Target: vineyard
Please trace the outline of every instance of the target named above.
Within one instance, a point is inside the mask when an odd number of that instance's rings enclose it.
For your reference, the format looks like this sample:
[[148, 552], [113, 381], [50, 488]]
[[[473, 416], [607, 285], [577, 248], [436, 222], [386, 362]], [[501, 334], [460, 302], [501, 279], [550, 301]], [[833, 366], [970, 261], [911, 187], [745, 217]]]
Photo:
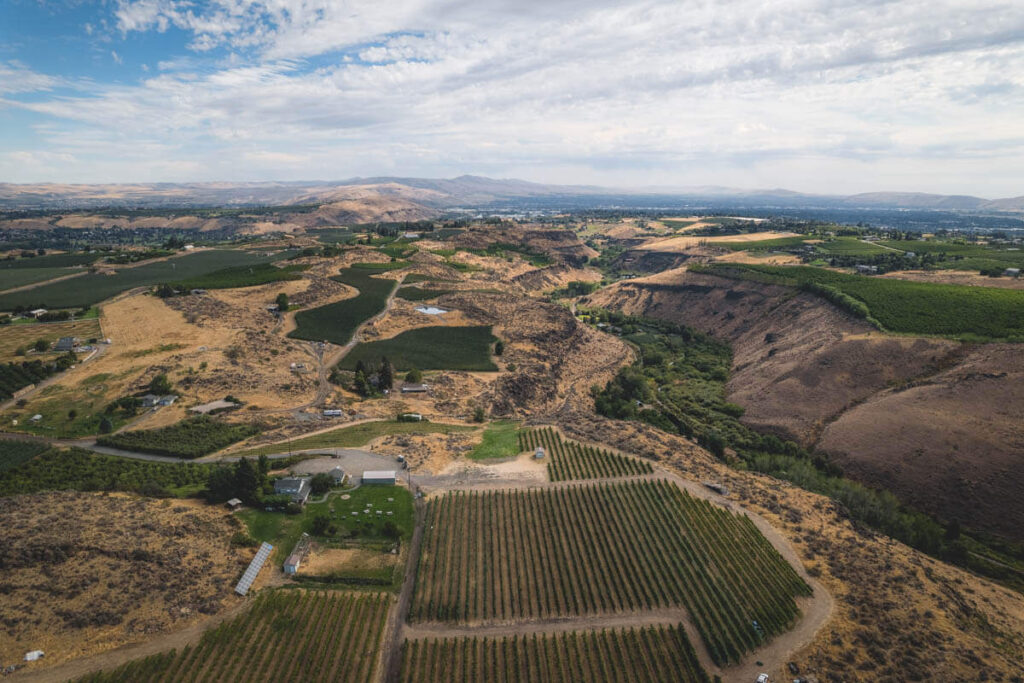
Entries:
[[258, 264], [239, 266], [227, 268], [203, 275], [173, 283], [171, 286], [179, 290], [204, 289], [223, 289], [248, 287], [266, 284], [274, 282], [300, 279], [301, 273], [309, 267], [302, 265], [285, 266], [280, 268], [268, 263], [258, 263]]
[[544, 448], [548, 461], [548, 473], [551, 481], [622, 477], [653, 473], [653, 467], [647, 462], [570, 441], [563, 441], [559, 433], [550, 427], [544, 428], [520, 431], [519, 438], [521, 451], [533, 451], [539, 446]]
[[109, 672], [100, 672], [78, 679], [82, 683], [113, 683], [123, 681], [189, 681], [193, 683], [204, 681], [369, 681], [373, 679], [385, 620], [390, 601], [385, 595], [280, 590], [260, 593], [246, 613], [203, 634], [197, 646], [152, 656], [129, 663]]
[[693, 497], [666, 480], [585, 485], [537, 491], [455, 492], [431, 501], [427, 506], [425, 531], [409, 621], [494, 622], [614, 613], [682, 605], [688, 610], [713, 659], [720, 664], [738, 661], [743, 654], [794, 625], [799, 613], [794, 597], [811, 594], [808, 586], [748, 519]]
[[576, 680], [595, 682], [638, 680], [669, 683], [701, 683], [710, 681], [681, 625], [644, 628], [532, 635], [501, 638], [465, 638], [405, 641], [402, 654], [400, 683], [428, 683], [486, 681], [509, 683], [516, 681], [550, 682]]
[[47, 450], [48, 446], [37, 442], [18, 442], [4, 441], [0, 447], [4, 452], [0, 460], [0, 496], [4, 496], [48, 490], [107, 491], [129, 491], [153, 496], [180, 495], [195, 493], [205, 488], [208, 476], [214, 466], [188, 463], [158, 463], [96, 454], [90, 451], [75, 448], [65, 451], [55, 449]]
[[491, 326], [471, 326], [459, 327], [435, 326], [410, 329], [388, 339], [357, 344], [337, 366], [342, 369], [354, 370], [359, 362], [380, 363], [382, 358], [388, 358], [397, 371], [415, 368], [422, 370], [443, 369], [473, 371], [494, 371], [498, 369], [491, 359], [491, 346], [496, 341]]
[[357, 264], [351, 268], [342, 270], [340, 274], [332, 279], [357, 289], [359, 293], [356, 297], [319, 307], [298, 312], [295, 316], [296, 329], [289, 333], [289, 337], [317, 341], [328, 341], [342, 346], [348, 343], [359, 326], [383, 310], [390, 295], [397, 284], [395, 280], [371, 277], [377, 271], [356, 267], [363, 264]]
[[157, 429], [130, 431], [101, 437], [96, 441], [99, 445], [126, 450], [185, 458], [196, 458], [211, 453], [260, 432], [256, 425], [225, 423], [206, 416], [200, 416], [183, 420], [173, 425]]

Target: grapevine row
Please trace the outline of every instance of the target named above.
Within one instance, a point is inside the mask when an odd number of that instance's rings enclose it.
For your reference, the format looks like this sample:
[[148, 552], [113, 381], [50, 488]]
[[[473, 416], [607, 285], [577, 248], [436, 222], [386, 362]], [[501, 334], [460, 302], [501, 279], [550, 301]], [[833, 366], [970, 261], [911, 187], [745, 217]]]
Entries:
[[399, 681], [403, 683], [454, 683], [482, 681], [509, 683], [524, 681], [537, 682], [579, 680], [593, 682], [638, 680], [671, 683], [707, 683], [710, 679], [700, 664], [682, 625], [643, 628], [527, 635], [498, 638], [465, 638], [413, 640], [404, 642]]
[[634, 476], [652, 473], [653, 469], [649, 462], [561, 439], [560, 433], [549, 427], [534, 429], [523, 429], [519, 435], [521, 451], [533, 451], [539, 447], [543, 448], [548, 459], [548, 471], [551, 481], [557, 481]]
[[748, 519], [696, 498], [665, 480], [636, 480], [553, 489], [488, 492], [452, 492], [429, 502], [426, 512], [426, 529], [409, 617], [410, 621], [511, 623], [516, 621], [625, 612], [668, 607], [686, 607], [716, 663], [733, 663], [768, 639], [791, 628], [800, 614], [794, 597], [810, 594], [810, 588]]
[[374, 674], [390, 598], [384, 595], [331, 592], [309, 592], [294, 590], [262, 592], [245, 613], [204, 633], [196, 645], [130, 662], [110, 672], [98, 672], [80, 679], [81, 683], [110, 683], [124, 681], [160, 683], [210, 681], [271, 681], [322, 680], [360, 682], [370, 681]]

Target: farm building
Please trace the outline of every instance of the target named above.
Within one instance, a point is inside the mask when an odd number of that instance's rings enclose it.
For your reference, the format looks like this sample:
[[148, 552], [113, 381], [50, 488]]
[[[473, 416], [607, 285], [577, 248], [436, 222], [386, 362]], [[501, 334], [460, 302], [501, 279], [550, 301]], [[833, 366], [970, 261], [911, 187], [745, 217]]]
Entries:
[[1008, 277], [1019, 277], [1021, 273], [1021, 268], [1008, 268], [1004, 271], [1004, 275]]
[[226, 506], [233, 511], [240, 509], [242, 505], [242, 501], [237, 498], [232, 498], [226, 502]]
[[310, 543], [308, 534], [303, 533], [296, 545], [289, 556], [286, 560], [283, 567], [285, 574], [290, 575], [296, 574], [309, 548]]
[[323, 411], [323, 417], [341, 417], [343, 413], [341, 409], [327, 409]]
[[154, 394], [147, 394], [141, 397], [141, 405], [147, 408], [154, 407], [158, 404], [162, 397]]
[[867, 274], [872, 274], [878, 272], [877, 266], [871, 265], [856, 265], [855, 267], [858, 273]]
[[283, 478], [274, 481], [274, 492], [278, 495], [287, 495], [291, 497], [292, 502], [303, 504], [307, 501], [311, 491], [309, 480], [308, 478]]
[[35, 318], [39, 318], [49, 312], [45, 309], [39, 308], [41, 309], [36, 309], [29, 312], [29, 315]]
[[55, 343], [54, 350], [57, 351], [64, 352], [73, 351], [76, 345], [76, 341], [74, 337], [62, 337]]
[[398, 420], [404, 422], [419, 422], [423, 420], [422, 414], [418, 413], [403, 413], [398, 416]]
[[161, 397], [158, 401], [158, 406], [169, 406], [173, 404], [177, 399], [177, 395], [167, 395]]
[[389, 470], [387, 471], [364, 471], [362, 478], [362, 484], [396, 485], [397, 475], [395, 470]]
[[424, 393], [428, 391], [428, 386], [424, 384], [413, 384], [405, 383], [401, 388], [401, 393]]
[[344, 480], [346, 476], [344, 470], [340, 467], [334, 467], [329, 473], [333, 480], [336, 485], [340, 485]]

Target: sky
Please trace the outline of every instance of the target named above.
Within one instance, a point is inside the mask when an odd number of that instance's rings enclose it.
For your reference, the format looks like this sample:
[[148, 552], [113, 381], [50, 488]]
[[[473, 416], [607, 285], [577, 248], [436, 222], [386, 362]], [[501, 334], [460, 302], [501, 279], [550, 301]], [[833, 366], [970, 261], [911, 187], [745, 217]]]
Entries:
[[1019, 0], [653, 0], [642, 2], [576, 0], [1, 0], [0, 5], [0, 182], [61, 183], [316, 180], [385, 175], [443, 177], [471, 174], [546, 182], [640, 188], [715, 185], [837, 194], [884, 190], [971, 194], [989, 198], [1024, 195], [1024, 3]]

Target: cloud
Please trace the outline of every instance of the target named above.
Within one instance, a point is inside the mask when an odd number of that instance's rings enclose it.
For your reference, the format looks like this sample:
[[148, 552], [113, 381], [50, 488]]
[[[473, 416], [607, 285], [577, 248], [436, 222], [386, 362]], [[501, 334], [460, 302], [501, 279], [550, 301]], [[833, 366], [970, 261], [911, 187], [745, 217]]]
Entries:
[[111, 49], [111, 56], [114, 62], [119, 65], [123, 64], [123, 60], [117, 52]]
[[29, 93], [50, 90], [62, 84], [62, 79], [35, 72], [18, 61], [12, 61], [4, 62], [0, 61], [0, 95], [20, 93]]
[[[153, 55], [157, 68], [134, 84], [95, 83], [80, 92], [16, 100], [16, 105], [58, 124], [47, 145], [75, 150], [76, 156], [108, 152], [103, 169], [169, 169], [135, 153], [150, 148], [213, 177], [335, 177], [395, 172], [430, 174], [517, 170], [539, 179], [567, 182], [681, 182], [735, 184], [734, 179], [763, 179], [770, 185], [785, 184], [778, 168], [822, 191], [869, 190], [880, 167], [907, 168], [909, 182], [989, 194], [1024, 182], [1024, 163], [998, 151], [1020, 148], [1024, 107], [1024, 6], [999, 0], [877, 0], [867, 3], [857, 0], [732, 0], [550, 1], [380, 0], [117, 0], [112, 19], [121, 35], [176, 30], [186, 35], [188, 54]], [[841, 174], [796, 173], [799, 163], [846, 170], [845, 187], [829, 187]], [[969, 174], [979, 154], [990, 154], [996, 164], [984, 178]]]

